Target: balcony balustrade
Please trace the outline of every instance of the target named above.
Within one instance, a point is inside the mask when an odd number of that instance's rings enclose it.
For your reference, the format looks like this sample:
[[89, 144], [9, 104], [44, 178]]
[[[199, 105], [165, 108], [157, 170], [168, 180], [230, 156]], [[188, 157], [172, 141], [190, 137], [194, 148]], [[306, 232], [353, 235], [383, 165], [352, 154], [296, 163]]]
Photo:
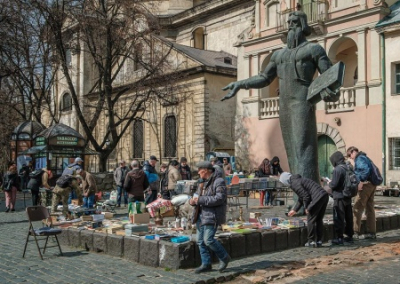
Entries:
[[[349, 87], [345, 88], [340, 88], [340, 99], [336, 102], [325, 102], [325, 109], [327, 113], [333, 113], [338, 112], [351, 111], [355, 109], [356, 103], [356, 87]], [[260, 100], [260, 108], [259, 115], [260, 119], [266, 119], [275, 118], [279, 117], [279, 97], [272, 98], [265, 98]]]

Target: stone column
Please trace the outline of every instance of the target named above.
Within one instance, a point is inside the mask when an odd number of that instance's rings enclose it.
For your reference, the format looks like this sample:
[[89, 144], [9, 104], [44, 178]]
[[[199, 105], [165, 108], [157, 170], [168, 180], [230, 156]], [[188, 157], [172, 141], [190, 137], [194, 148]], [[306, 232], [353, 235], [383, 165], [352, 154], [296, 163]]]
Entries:
[[[251, 76], [254, 76], [259, 74], [260, 72], [259, 55], [257, 54], [252, 54], [251, 56], [252, 60], [251, 65]], [[251, 89], [249, 95], [255, 97], [260, 97], [261, 89]]]
[[255, 2], [255, 31], [257, 35], [260, 31], [260, 0], [254, 0]]

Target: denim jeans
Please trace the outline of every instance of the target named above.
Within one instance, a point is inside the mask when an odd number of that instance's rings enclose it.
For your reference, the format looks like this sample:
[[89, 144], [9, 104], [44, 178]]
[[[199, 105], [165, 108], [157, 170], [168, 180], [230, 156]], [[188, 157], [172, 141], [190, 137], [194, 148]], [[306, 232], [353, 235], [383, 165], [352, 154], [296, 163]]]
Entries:
[[71, 192], [69, 194], [68, 200], [68, 204], [71, 204], [72, 200], [73, 199], [77, 199], [78, 197], [75, 191], [76, 190], [71, 190]]
[[211, 265], [212, 260], [208, 248], [210, 248], [217, 256], [221, 260], [226, 260], [228, 254], [223, 246], [214, 237], [217, 230], [217, 226], [213, 225], [205, 225], [201, 226], [201, 221], [199, 216], [196, 226], [197, 230], [197, 243], [199, 247], [200, 254], [202, 262], [202, 265]]
[[124, 196], [124, 204], [127, 205], [128, 203], [128, 193], [124, 190], [122, 186], [117, 186], [117, 193], [118, 191], [117, 200], [117, 204], [120, 205], [121, 205], [122, 193]]
[[91, 208], [93, 208], [95, 201], [95, 194], [91, 195], [87, 197], [83, 197], [83, 203], [82, 207]]

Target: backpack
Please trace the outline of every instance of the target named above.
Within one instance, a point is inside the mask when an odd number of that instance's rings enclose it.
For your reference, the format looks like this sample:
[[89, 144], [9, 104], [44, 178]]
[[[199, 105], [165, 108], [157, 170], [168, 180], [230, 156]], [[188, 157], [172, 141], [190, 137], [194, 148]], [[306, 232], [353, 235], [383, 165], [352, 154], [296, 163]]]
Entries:
[[73, 178], [72, 176], [68, 175], [64, 175], [60, 177], [59, 177], [56, 182], [56, 185], [62, 188], [64, 188], [69, 187], [71, 182]]
[[379, 170], [376, 165], [375, 165], [371, 159], [369, 159], [371, 163], [371, 170], [369, 180], [373, 185], [377, 186], [383, 183], [383, 179]]
[[34, 179], [38, 181], [41, 181], [42, 176], [44, 172], [42, 169], [40, 169], [38, 170], [33, 171], [29, 174], [29, 178], [32, 179]]
[[341, 165], [341, 167], [345, 169], [346, 172], [345, 177], [344, 183], [343, 196], [349, 198], [355, 197], [357, 195], [358, 189], [358, 183], [359, 183], [355, 174], [351, 167], [347, 165]]

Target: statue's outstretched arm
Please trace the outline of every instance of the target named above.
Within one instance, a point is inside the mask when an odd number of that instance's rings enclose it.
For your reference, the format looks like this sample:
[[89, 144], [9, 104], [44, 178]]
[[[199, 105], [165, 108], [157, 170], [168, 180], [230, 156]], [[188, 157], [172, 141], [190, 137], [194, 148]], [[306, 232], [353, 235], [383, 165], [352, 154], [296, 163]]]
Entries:
[[267, 66], [265, 70], [259, 75], [254, 76], [244, 80], [233, 82], [221, 89], [224, 90], [231, 90], [228, 94], [221, 99], [221, 101], [234, 97], [240, 89], [247, 89], [254, 88], [259, 89], [268, 86], [276, 76], [276, 65], [272, 60]]

